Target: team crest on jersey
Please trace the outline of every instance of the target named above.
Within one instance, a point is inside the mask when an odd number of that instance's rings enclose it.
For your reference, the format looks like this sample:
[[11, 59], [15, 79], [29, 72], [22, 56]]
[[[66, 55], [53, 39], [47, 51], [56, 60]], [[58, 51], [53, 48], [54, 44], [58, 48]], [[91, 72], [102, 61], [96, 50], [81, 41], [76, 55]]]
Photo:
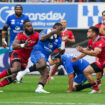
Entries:
[[16, 30], [20, 30], [20, 27], [16, 26], [15, 29]]
[[58, 39], [56, 39], [55, 42], [58, 42]]
[[50, 43], [48, 44], [49, 48], [52, 48], [54, 46]]
[[102, 44], [99, 44], [99, 46], [102, 46]]
[[11, 20], [11, 24], [15, 24], [15, 20], [13, 20], [15, 19]]
[[20, 24], [23, 24], [24, 20], [23, 21], [22, 19]]

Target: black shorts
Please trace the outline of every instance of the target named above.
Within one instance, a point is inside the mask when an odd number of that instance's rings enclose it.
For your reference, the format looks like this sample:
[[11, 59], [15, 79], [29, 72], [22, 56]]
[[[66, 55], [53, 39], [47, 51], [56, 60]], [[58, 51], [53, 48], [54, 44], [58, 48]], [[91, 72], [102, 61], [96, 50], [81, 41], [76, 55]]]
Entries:
[[102, 71], [95, 63], [93, 63], [89, 65], [94, 69], [95, 73], [99, 72], [103, 72]]

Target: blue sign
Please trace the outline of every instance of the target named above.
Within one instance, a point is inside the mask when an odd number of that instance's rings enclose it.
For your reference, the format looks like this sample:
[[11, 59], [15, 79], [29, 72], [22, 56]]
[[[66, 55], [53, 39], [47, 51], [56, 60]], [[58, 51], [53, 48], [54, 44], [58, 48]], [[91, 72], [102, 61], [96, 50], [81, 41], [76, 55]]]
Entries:
[[[78, 5], [76, 4], [22, 4], [23, 8], [23, 13], [29, 16], [29, 18], [31, 21], [34, 27], [35, 28], [40, 29], [47, 28], [51, 28], [54, 24], [56, 22], [60, 22], [61, 19], [66, 19], [68, 23], [68, 26], [66, 27], [71, 28], [76, 28], [77, 26], [77, 17], [78, 13], [77, 15]], [[15, 4], [4, 4], [0, 5], [0, 28], [2, 28], [5, 22], [7, 17], [12, 14], [14, 13], [14, 8]]]

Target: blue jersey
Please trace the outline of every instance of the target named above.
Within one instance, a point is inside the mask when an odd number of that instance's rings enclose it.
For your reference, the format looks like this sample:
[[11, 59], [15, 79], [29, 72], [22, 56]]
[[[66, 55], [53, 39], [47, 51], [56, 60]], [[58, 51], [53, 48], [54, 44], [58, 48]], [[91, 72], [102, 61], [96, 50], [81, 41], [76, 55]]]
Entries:
[[[49, 56], [54, 50], [54, 49], [58, 48], [58, 50], [61, 46], [61, 41], [62, 41], [61, 37], [57, 37], [53, 39], [52, 40], [48, 39], [45, 41], [41, 41], [39, 40], [37, 44], [38, 45], [35, 45], [33, 50], [37, 51], [38, 50], [42, 52], [42, 53], [48, 57], [49, 57]], [[41, 36], [46, 35], [48, 30], [47, 29], [40, 32], [42, 33], [39, 34], [39, 38], [40, 40]]]
[[27, 16], [23, 14], [22, 15], [20, 18], [17, 18], [15, 15], [15, 14], [11, 15], [10, 15], [7, 19], [5, 24], [9, 26], [10, 28], [10, 38], [9, 51], [12, 51], [12, 45], [16, 35], [18, 34], [16, 33], [20, 33], [18, 32], [23, 31], [23, 23], [25, 20], [29, 20], [28, 16]]
[[71, 54], [64, 54], [63, 53], [62, 58], [63, 65], [67, 72], [67, 74], [70, 74], [74, 72], [77, 74], [82, 74], [84, 70], [89, 64], [90, 63], [85, 60], [86, 59], [81, 59], [75, 62], [71, 62], [71, 60], [74, 56], [69, 55]]

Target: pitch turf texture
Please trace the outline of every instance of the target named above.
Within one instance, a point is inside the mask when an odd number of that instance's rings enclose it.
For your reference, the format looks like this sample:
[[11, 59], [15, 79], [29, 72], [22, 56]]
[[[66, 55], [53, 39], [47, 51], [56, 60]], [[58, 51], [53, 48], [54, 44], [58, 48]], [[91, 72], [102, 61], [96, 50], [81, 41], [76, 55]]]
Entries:
[[28, 75], [23, 78], [23, 83], [21, 84], [14, 83], [5, 87], [0, 88], [0, 89], [4, 91], [3, 93], [0, 93], [0, 105], [105, 105], [105, 77], [103, 77], [102, 81], [102, 85], [100, 89], [102, 90], [102, 93], [100, 94], [90, 94], [88, 93], [92, 90], [90, 89], [86, 89], [80, 92], [76, 92], [68, 93], [67, 90], [68, 84], [68, 80], [67, 76], [56, 76], [53, 78], [55, 79], [50, 81], [50, 84], [46, 85], [45, 88], [46, 90], [52, 92], [49, 94], [42, 94], [34, 93], [34, 90], [37, 86], [37, 82], [38, 82], [40, 76], [32, 75]]

